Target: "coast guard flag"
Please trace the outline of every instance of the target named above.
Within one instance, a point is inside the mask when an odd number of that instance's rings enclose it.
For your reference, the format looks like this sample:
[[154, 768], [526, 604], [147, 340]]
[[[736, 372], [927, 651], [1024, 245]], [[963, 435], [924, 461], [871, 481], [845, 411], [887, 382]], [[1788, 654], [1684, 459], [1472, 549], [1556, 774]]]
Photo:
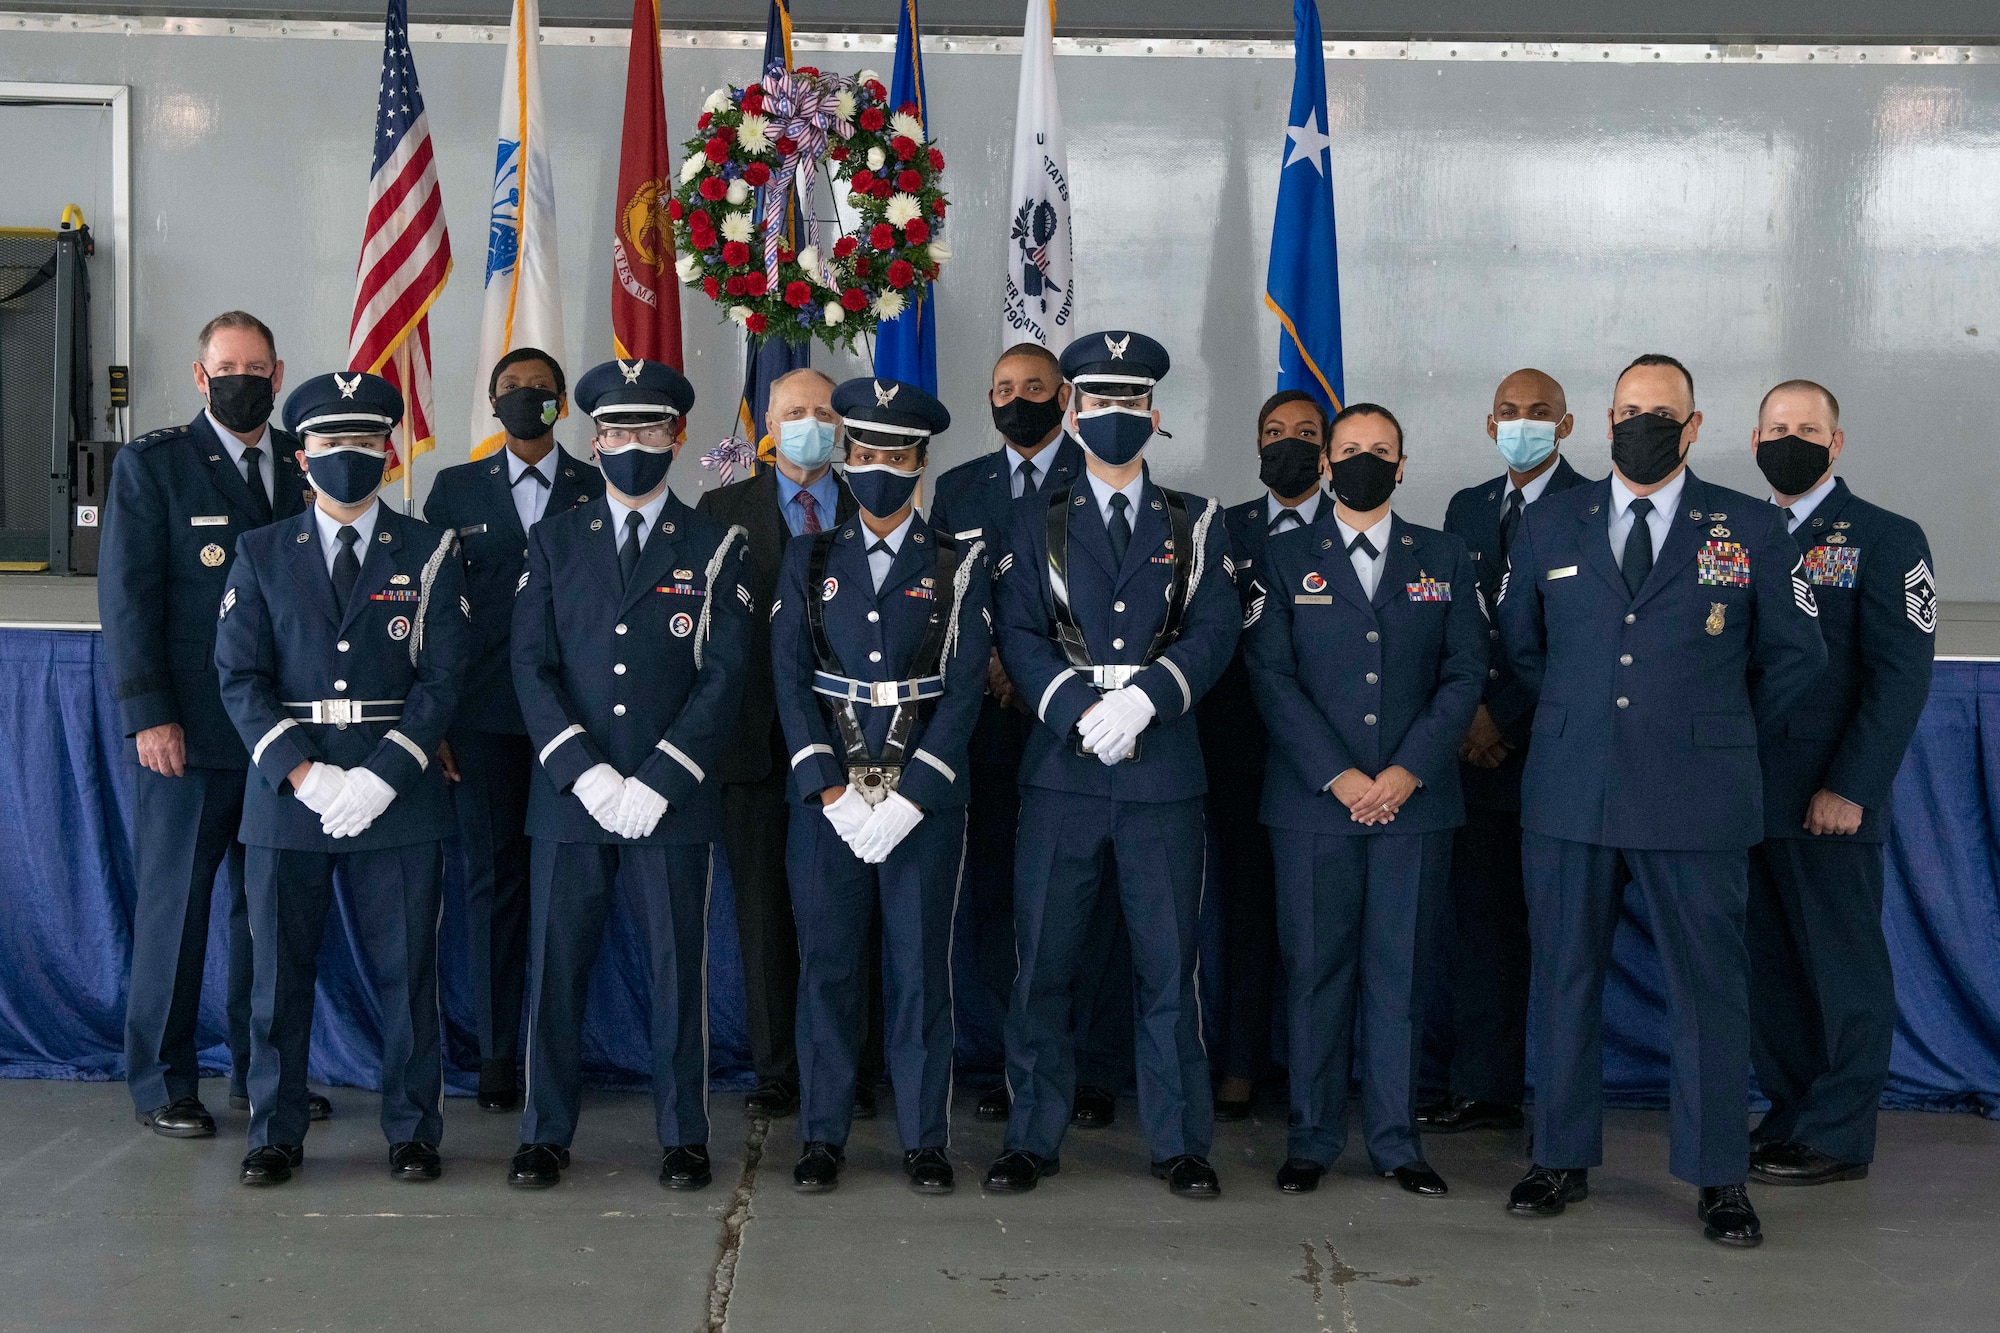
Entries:
[[1280, 322], [1278, 389], [1305, 389], [1331, 411], [1339, 411], [1344, 395], [1334, 204], [1322, 39], [1316, 0], [1294, 0], [1296, 65], [1273, 230], [1265, 302]]
[[1002, 346], [1034, 341], [1059, 354], [1072, 339], [1076, 311], [1069, 178], [1053, 59], [1054, 0], [1028, 0], [1018, 90], [1013, 158], [1007, 269], [1003, 295]]
[[483, 458], [505, 446], [505, 431], [489, 409], [487, 390], [492, 368], [501, 357], [518, 346], [534, 346], [564, 360], [563, 329], [552, 166], [544, 139], [538, 64], [539, 26], [538, 0], [515, 0], [502, 78], [499, 123], [491, 206], [479, 355], [474, 367], [470, 457]]
[[[909, 382], [935, 396], [938, 389], [936, 357], [936, 301], [934, 284], [926, 283], [898, 318], [880, 324], [875, 340], [874, 369], [876, 376]], [[897, 108], [912, 104], [928, 138], [928, 108], [925, 93], [916, 0], [900, 0], [900, 13], [894, 71], [890, 87], [890, 104]]]

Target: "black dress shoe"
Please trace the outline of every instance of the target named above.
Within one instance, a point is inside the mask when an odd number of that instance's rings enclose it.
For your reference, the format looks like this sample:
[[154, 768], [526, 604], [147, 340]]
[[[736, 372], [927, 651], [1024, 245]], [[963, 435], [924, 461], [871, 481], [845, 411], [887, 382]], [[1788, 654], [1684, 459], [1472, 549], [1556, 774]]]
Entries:
[[1006, 1084], [1002, 1084], [986, 1091], [979, 1099], [975, 1111], [976, 1120], [989, 1123], [1004, 1122], [1010, 1118], [1011, 1100]]
[[555, 1186], [560, 1180], [562, 1171], [570, 1165], [570, 1153], [566, 1147], [548, 1143], [519, 1144], [511, 1161], [508, 1176], [508, 1185], [520, 1189], [543, 1189]]
[[950, 1194], [954, 1188], [954, 1172], [943, 1148], [924, 1148], [905, 1152], [904, 1168], [914, 1191], [924, 1194]]
[[1171, 1193], [1179, 1197], [1195, 1199], [1216, 1199], [1220, 1197], [1219, 1180], [1216, 1173], [1205, 1158], [1188, 1153], [1164, 1161], [1151, 1163], [1151, 1171], [1155, 1177], [1167, 1181]]
[[1275, 1185], [1278, 1190], [1292, 1194], [1310, 1193], [1316, 1190], [1326, 1169], [1318, 1163], [1309, 1159], [1291, 1158], [1285, 1161], [1276, 1174]]
[[1865, 1179], [1870, 1171], [1866, 1163], [1847, 1163], [1822, 1153], [1804, 1144], [1790, 1141], [1777, 1141], [1759, 1144], [1751, 1154], [1749, 1175], [1762, 1184], [1807, 1186], [1844, 1181]]
[[288, 1145], [267, 1145], [251, 1151], [242, 1162], [240, 1180], [245, 1186], [265, 1186], [281, 1184], [291, 1179], [294, 1170], [303, 1165], [303, 1147]]
[[992, 1163], [981, 1184], [986, 1191], [1006, 1193], [1024, 1193], [1035, 1189], [1041, 1179], [1059, 1174], [1060, 1158], [1044, 1158], [1034, 1153], [1023, 1150], [1010, 1150], [1003, 1153]]
[[309, 1121], [320, 1122], [329, 1120], [332, 1116], [332, 1106], [329, 1098], [322, 1094], [309, 1092], [307, 1100]]
[[198, 1098], [190, 1096], [180, 1098], [167, 1105], [137, 1114], [137, 1121], [163, 1137], [182, 1139], [204, 1138], [216, 1136], [215, 1121]]
[[1099, 1129], [1111, 1126], [1116, 1119], [1116, 1098], [1110, 1091], [1097, 1086], [1083, 1085], [1078, 1087], [1073, 1100], [1071, 1124], [1078, 1128]]
[[767, 1079], [746, 1096], [744, 1109], [748, 1115], [782, 1119], [795, 1113], [799, 1105], [799, 1094], [796, 1085], [781, 1079]]
[[1707, 1239], [1721, 1244], [1750, 1249], [1761, 1244], [1762, 1239], [1760, 1222], [1742, 1184], [1717, 1187], [1705, 1187], [1700, 1190], [1697, 1214], [1705, 1224], [1704, 1234]]
[[1427, 1197], [1443, 1196], [1448, 1193], [1448, 1185], [1441, 1176], [1424, 1161], [1420, 1160], [1393, 1169], [1388, 1175], [1396, 1180], [1405, 1191]]
[[844, 1151], [824, 1141], [810, 1141], [805, 1144], [793, 1174], [795, 1189], [801, 1193], [813, 1194], [830, 1192], [837, 1187], [839, 1174], [844, 1164]]
[[441, 1177], [441, 1158], [434, 1144], [418, 1141], [408, 1141], [391, 1145], [389, 1157], [390, 1173], [394, 1180], [415, 1182], [435, 1181]]
[[877, 1118], [879, 1110], [877, 1090], [873, 1084], [865, 1081], [858, 1081], [855, 1087], [851, 1116], [852, 1120], [872, 1120]]
[[482, 1061], [477, 1092], [477, 1105], [483, 1110], [499, 1113], [519, 1110], [520, 1096], [514, 1062], [510, 1060]]
[[1521, 1107], [1499, 1102], [1476, 1101], [1454, 1096], [1446, 1102], [1418, 1109], [1416, 1123], [1426, 1133], [1452, 1134], [1483, 1129], [1508, 1131], [1520, 1129], [1524, 1121]]
[[1579, 1202], [1588, 1197], [1587, 1169], [1563, 1170], [1535, 1165], [1512, 1189], [1507, 1206], [1508, 1211], [1517, 1215], [1550, 1217], [1560, 1214], [1570, 1202]]
[[687, 1191], [699, 1190], [708, 1186], [712, 1180], [710, 1160], [706, 1144], [690, 1144], [664, 1149], [658, 1183], [664, 1188]]

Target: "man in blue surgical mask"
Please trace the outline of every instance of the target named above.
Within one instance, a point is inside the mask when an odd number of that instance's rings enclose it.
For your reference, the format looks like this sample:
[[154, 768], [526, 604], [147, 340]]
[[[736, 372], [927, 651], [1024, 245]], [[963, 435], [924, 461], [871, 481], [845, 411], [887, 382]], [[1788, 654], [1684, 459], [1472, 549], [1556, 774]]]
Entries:
[[[1519, 686], [1494, 638], [1483, 699], [1459, 748], [1467, 822], [1455, 834], [1451, 875], [1451, 910], [1441, 915], [1443, 930], [1433, 946], [1441, 957], [1432, 974], [1450, 980], [1435, 990], [1426, 1029], [1425, 1093], [1417, 1123], [1426, 1134], [1492, 1129], [1512, 1131], [1521, 1125], [1530, 952], [1521, 871], [1520, 780], [1536, 697]], [[1521, 369], [1505, 377], [1496, 390], [1485, 428], [1507, 466], [1503, 475], [1457, 492], [1449, 505], [1443, 529], [1466, 542], [1486, 606], [1495, 603], [1509, 550], [1525, 509], [1543, 496], [1587, 482], [1559, 453], [1574, 425], [1562, 386], [1540, 370]]]
[[[754, 619], [735, 724], [725, 739], [719, 769], [723, 790], [723, 840], [735, 892], [739, 941], [744, 962], [748, 1035], [758, 1084], [745, 1101], [751, 1115], [786, 1117], [798, 1109], [799, 1065], [794, 1031], [799, 967], [797, 937], [786, 869], [789, 755], [775, 707], [767, 613]], [[760, 464], [755, 476], [702, 495], [698, 512], [744, 528], [750, 536], [746, 582], [761, 609], [771, 605], [785, 547], [794, 537], [830, 529], [856, 513], [855, 499], [832, 469], [841, 420], [832, 405], [835, 382], [817, 370], [802, 367], [777, 378], [769, 388], [764, 430], [775, 446], [775, 467]], [[870, 1005], [870, 1023], [856, 1085], [856, 1113], [867, 1118], [875, 1113], [875, 1086], [882, 1068], [880, 998]]]

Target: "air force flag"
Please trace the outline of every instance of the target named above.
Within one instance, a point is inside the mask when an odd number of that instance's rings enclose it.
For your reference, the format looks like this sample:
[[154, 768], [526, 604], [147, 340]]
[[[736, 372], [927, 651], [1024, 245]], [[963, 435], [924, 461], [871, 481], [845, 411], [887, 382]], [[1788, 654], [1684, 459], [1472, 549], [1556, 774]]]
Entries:
[[1072, 340], [1076, 305], [1073, 281], [1070, 187], [1053, 58], [1054, 0], [1028, 0], [1017, 101], [1006, 277], [1003, 299], [1002, 346], [1034, 341], [1058, 353]]
[[1296, 64], [1272, 237], [1265, 302], [1281, 323], [1277, 388], [1309, 391], [1332, 411], [1340, 409], [1344, 395], [1334, 203], [1323, 49], [1316, 0], [1294, 0]]

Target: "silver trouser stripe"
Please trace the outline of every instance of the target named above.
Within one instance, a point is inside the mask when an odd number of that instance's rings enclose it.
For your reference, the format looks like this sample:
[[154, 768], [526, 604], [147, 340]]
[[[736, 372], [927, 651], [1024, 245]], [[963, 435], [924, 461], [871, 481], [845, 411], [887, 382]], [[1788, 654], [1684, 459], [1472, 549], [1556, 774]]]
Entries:
[[428, 756], [417, 744], [397, 729], [391, 729], [385, 734], [385, 739], [394, 742], [406, 751], [419, 765], [421, 771], [428, 769]]
[[802, 748], [791, 757], [790, 767], [794, 769], [815, 754], [824, 754], [830, 757], [835, 753], [830, 745], [818, 743], [814, 743]]
[[1076, 671], [1072, 668], [1065, 668], [1049, 682], [1038, 702], [1036, 711], [1038, 717], [1046, 723], [1046, 708], [1056, 692], [1065, 681], [1076, 678]]
[[1168, 658], [1162, 657], [1156, 660], [1175, 680], [1183, 696], [1183, 714], [1192, 710], [1192, 698], [1190, 686], [1182, 671]]
[[943, 775], [947, 781], [955, 781], [955, 772], [938, 758], [924, 749], [920, 748], [914, 752], [914, 758], [923, 761]]
[[705, 776], [703, 769], [681, 750], [663, 738], [655, 746], [680, 764], [693, 775], [697, 782], [704, 780]]
[[284, 718], [265, 734], [254, 748], [251, 755], [251, 762], [253, 766], [259, 763], [262, 755], [271, 743], [281, 734], [287, 730], [299, 725], [296, 719]]
[[540, 752], [538, 761], [546, 766], [551, 754], [572, 738], [585, 734], [585, 728], [579, 724], [573, 724], [557, 734]]
[[942, 697], [944, 680], [940, 674], [907, 680], [866, 681], [815, 671], [812, 684], [813, 692], [829, 697], [880, 707], [892, 707], [908, 701]]

